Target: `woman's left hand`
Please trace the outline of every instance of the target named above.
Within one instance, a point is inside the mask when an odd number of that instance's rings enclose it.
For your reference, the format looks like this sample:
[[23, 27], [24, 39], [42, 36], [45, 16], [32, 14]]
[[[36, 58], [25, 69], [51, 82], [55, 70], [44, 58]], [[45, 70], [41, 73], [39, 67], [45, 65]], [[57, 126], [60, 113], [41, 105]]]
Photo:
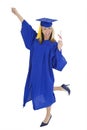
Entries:
[[61, 50], [63, 45], [62, 38], [58, 33], [59, 38], [58, 43], [58, 50], [60, 51]]

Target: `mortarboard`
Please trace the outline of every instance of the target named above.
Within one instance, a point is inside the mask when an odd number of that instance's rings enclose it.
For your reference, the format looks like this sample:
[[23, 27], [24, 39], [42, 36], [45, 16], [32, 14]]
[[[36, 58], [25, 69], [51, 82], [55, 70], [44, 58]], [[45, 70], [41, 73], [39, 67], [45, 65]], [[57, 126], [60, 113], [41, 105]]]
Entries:
[[41, 19], [36, 19], [36, 21], [40, 21], [41, 22], [40, 25], [45, 27], [49, 27], [52, 26], [52, 22], [57, 21], [56, 19], [43, 18], [39, 18]]

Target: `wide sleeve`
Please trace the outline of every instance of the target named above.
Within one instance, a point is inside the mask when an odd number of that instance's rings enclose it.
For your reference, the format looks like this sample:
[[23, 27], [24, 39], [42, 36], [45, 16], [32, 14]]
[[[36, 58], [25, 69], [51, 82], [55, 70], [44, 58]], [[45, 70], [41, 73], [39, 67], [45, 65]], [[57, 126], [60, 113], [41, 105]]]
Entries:
[[21, 34], [24, 41], [24, 43], [27, 49], [31, 49], [31, 47], [35, 38], [37, 34], [33, 29], [31, 26], [32, 25], [30, 25], [25, 21], [27, 20], [23, 20], [21, 30]]
[[62, 51], [59, 51], [57, 47], [57, 45], [53, 48], [53, 52], [51, 53], [53, 53], [52, 62], [52, 68], [56, 69], [57, 70], [62, 71], [65, 66], [67, 63], [66, 59], [65, 58], [62, 53]]

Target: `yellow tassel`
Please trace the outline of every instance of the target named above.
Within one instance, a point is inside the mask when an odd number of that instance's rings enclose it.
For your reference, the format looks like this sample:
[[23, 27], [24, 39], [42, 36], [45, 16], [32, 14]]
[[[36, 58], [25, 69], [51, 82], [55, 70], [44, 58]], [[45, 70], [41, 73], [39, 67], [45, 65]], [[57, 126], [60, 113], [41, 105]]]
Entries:
[[41, 32], [41, 27], [40, 25], [38, 32], [36, 39], [39, 39], [41, 43], [42, 39]]

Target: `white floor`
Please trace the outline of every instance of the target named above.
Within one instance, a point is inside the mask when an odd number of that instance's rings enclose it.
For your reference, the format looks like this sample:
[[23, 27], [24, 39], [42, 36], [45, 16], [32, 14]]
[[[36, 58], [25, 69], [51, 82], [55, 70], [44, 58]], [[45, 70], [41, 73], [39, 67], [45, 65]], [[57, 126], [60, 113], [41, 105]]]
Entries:
[[[66, 1], [62, 0], [59, 3], [57, 0], [51, 1], [53, 2], [44, 0], [42, 5], [40, 0], [35, 1], [33, 0], [31, 2], [27, 1], [19, 0], [1, 0], [0, 3], [0, 130], [29, 130], [30, 128], [33, 130], [41, 129], [45, 129], [50, 130], [50, 129], [61, 130], [87, 130], [86, 122], [87, 118], [87, 111], [86, 113], [87, 105], [86, 100], [87, 82], [86, 84], [87, 76], [87, 57], [86, 59], [87, 51], [86, 47], [87, 41], [87, 19], [86, 12], [87, 12], [86, 5], [86, 0], [78, 0]], [[25, 47], [22, 40], [20, 33], [21, 25], [17, 19], [11, 12], [11, 7], [16, 7], [19, 11], [24, 17], [26, 19], [37, 29], [36, 26], [39, 24], [34, 21], [37, 18], [47, 16], [51, 17], [55, 17], [59, 19], [59, 23], [55, 23], [54, 27], [56, 32], [62, 30], [63, 40], [64, 44], [63, 49], [63, 53], [69, 63], [67, 65], [62, 72], [54, 71], [55, 81], [55, 85], [60, 85], [63, 83], [70, 83], [71, 93], [70, 97], [66, 92], [55, 92], [56, 99], [56, 103], [52, 107], [52, 118], [48, 126], [41, 128], [39, 127], [45, 115], [45, 109], [34, 111], [32, 108], [32, 103], [27, 103], [25, 108], [22, 107], [22, 103], [24, 88], [25, 83], [28, 69], [29, 56], [29, 52]]]

